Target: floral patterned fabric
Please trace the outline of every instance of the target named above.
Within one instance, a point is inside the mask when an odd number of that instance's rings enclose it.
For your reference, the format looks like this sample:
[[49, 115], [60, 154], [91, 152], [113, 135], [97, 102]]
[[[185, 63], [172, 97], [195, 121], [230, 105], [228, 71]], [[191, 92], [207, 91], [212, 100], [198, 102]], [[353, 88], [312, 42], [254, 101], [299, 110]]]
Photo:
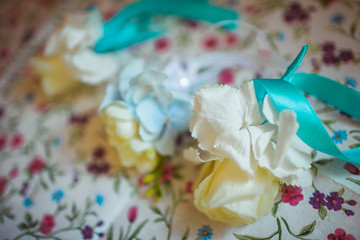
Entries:
[[[193, 184], [199, 172], [199, 167], [183, 159], [180, 153], [190, 142], [188, 134], [181, 135], [177, 140], [178, 157], [165, 162], [149, 174], [140, 175], [131, 170], [124, 170], [117, 159], [116, 151], [107, 143], [105, 131], [97, 111], [105, 90], [104, 86], [96, 88], [85, 87], [53, 99], [46, 98], [40, 87], [38, 77], [27, 64], [21, 71], [20, 77], [6, 84], [0, 91], [0, 239], [245, 239], [360, 239], [359, 221], [360, 166], [344, 162], [314, 151], [312, 169], [315, 176], [312, 187], [304, 188], [289, 186], [282, 188], [271, 213], [252, 224], [239, 227], [232, 227], [210, 220], [196, 210], [193, 203]], [[241, 1], [213, 1], [228, 6], [242, 13], [242, 19], [263, 30], [270, 42], [272, 51], [287, 59], [293, 59], [304, 43], [310, 45], [301, 70], [322, 74], [359, 91], [360, 35], [360, 5], [358, 1], [317, 0], [297, 1], [273, 1], [269, 0]], [[242, 36], [221, 31], [207, 32], [207, 28], [197, 22], [179, 19], [168, 23], [176, 26], [164, 36], [128, 50], [132, 57], [142, 57], [146, 63], [155, 65], [164, 63], [180, 48], [189, 51], [207, 52], [217, 50], [238, 49], [247, 50], [251, 48]], [[360, 125], [358, 121], [314, 98], [308, 97], [335, 142], [342, 150], [360, 146]], [[21, 47], [18, 40], [30, 28], [35, 32], [41, 20], [26, 21], [27, 13], [34, 15], [34, 11], [24, 5], [12, 5], [7, 0], [5, 8], [1, 8], [1, 27], [10, 28], [5, 23], [11, 20], [8, 8], [25, 13], [14, 19], [24, 27], [19, 27], [17, 35], [1, 34], [0, 56], [9, 49], [1, 60], [0, 71], [8, 66]], [[258, 76], [271, 77], [278, 75], [266, 68], [249, 73], [227, 68], [214, 78], [224, 84], [233, 84], [236, 76], [243, 73], [250, 78]], [[120, 5], [107, 0], [100, 5], [105, 17], [109, 18]], [[48, 5], [44, 10], [42, 20], [49, 16], [54, 5]], [[257, 53], [264, 57], [269, 54], [269, 49], [257, 49]], [[9, 42], [3, 35], [14, 40]], [[197, 36], [190, 39], [186, 36]]]

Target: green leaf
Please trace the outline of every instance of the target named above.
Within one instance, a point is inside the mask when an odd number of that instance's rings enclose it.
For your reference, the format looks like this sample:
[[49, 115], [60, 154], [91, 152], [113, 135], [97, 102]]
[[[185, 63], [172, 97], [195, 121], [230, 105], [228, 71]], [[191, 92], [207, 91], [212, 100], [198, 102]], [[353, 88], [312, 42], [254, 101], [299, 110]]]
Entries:
[[265, 240], [269, 238], [263, 238], [255, 237], [247, 235], [240, 235], [233, 233], [233, 234], [237, 239], [242, 240]]
[[130, 240], [135, 238], [140, 231], [149, 220], [147, 220], [149, 219], [145, 220], [137, 227], [133, 233], [128, 239]]
[[278, 205], [282, 202], [280, 201], [279, 201], [275, 203], [271, 211], [273, 217], [275, 217], [278, 209]]
[[310, 234], [315, 230], [316, 223], [315, 219], [313, 222], [308, 225], [304, 226], [301, 230], [299, 234], [296, 236], [306, 236]]
[[48, 174], [49, 178], [52, 183], [55, 183], [55, 177], [53, 171], [49, 171]]
[[317, 176], [318, 170], [317, 166], [313, 163], [311, 165], [311, 169], [313, 172], [315, 176]]
[[183, 236], [182, 235], [182, 240], [187, 240], [187, 239], [189, 236], [189, 232], [190, 230], [188, 226], [187, 228]]
[[357, 21], [356, 21], [354, 22], [353, 22], [350, 29], [350, 33], [353, 38], [355, 38], [355, 32], [357, 28]]
[[360, 147], [360, 143], [356, 143], [358, 144], [353, 144], [348, 147], [351, 149], [352, 149]]
[[115, 193], [119, 193], [119, 189], [121, 181], [120, 175], [117, 175], [115, 180], [114, 183], [114, 187], [113, 185]]
[[41, 178], [40, 179], [40, 184], [46, 191], [48, 188], [48, 186], [45, 181]]
[[166, 222], [166, 220], [164, 218], [160, 217], [161, 218], [156, 218], [154, 221], [154, 223], [162, 222], [162, 221]]
[[30, 213], [28, 212], [26, 212], [24, 218], [26, 223], [31, 223], [32, 221], [32, 217]]
[[123, 233], [124, 235], [123, 230], [123, 228], [120, 229], [119, 240], [122, 240], [123, 238]]
[[327, 215], [327, 211], [325, 207], [320, 205], [318, 212], [319, 217], [323, 220], [324, 220]]
[[358, 141], [360, 141], [360, 136], [353, 136], [354, 139]]
[[29, 228], [33, 228], [37, 226], [39, 222], [38, 220], [37, 220], [33, 222], [27, 227]]
[[155, 206], [149, 208], [155, 213], [161, 216], [162, 216], [162, 214], [160, 210], [160, 209]]
[[317, 155], [317, 151], [316, 150], [312, 150], [311, 155], [311, 159], [314, 159]]
[[340, 197], [344, 194], [345, 190], [346, 189], [342, 188], [338, 191], [338, 196]]
[[350, 177], [349, 177], [345, 179], [349, 181], [350, 181], [358, 185], [360, 185], [360, 180], [355, 179]]
[[112, 224], [107, 232], [106, 237], [107, 235], [106, 240], [113, 240], [113, 226]]
[[316, 164], [321, 165], [325, 165], [335, 160], [335, 158], [330, 158], [332, 159], [321, 159], [317, 161], [313, 162]]
[[352, 130], [349, 132], [350, 134], [355, 133], [360, 133], [360, 130]]
[[27, 229], [28, 228], [26, 224], [23, 222], [19, 224], [18, 223], [17, 228], [22, 231]]

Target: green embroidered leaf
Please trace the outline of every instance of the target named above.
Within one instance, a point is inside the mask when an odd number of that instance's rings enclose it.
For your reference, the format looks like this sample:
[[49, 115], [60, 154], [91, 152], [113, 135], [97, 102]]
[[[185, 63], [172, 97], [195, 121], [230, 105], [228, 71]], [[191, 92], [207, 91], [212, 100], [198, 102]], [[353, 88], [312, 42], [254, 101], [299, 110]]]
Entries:
[[186, 230], [186, 231], [183, 236], [182, 239], [183, 240], [187, 240], [188, 239], [190, 230], [188, 226]]
[[350, 134], [355, 133], [360, 133], [360, 130], [352, 130], [349, 132]]
[[304, 226], [301, 230], [299, 234], [296, 236], [306, 236], [312, 233], [315, 229], [316, 221], [314, 220], [313, 222], [308, 225]]
[[148, 220], [144, 220], [135, 230], [132, 235], [128, 238], [129, 240], [133, 239], [137, 236], [140, 231], [149, 220], [147, 219]]
[[354, 139], [358, 141], [360, 141], [360, 136], [353, 136]]
[[360, 180], [355, 179], [350, 177], [349, 177], [345, 179], [349, 181], [350, 181], [356, 184], [360, 185]]
[[313, 162], [319, 165], [325, 165], [335, 160], [335, 158], [330, 158], [332, 159], [321, 159], [317, 161]]
[[338, 191], [338, 195], [339, 197], [343, 195], [345, 191], [345, 190], [346, 189], [342, 188]]
[[323, 220], [324, 220], [327, 215], [327, 211], [325, 207], [320, 205], [318, 212], [319, 217]]
[[115, 193], [119, 193], [119, 189], [121, 181], [120, 175], [117, 175], [115, 179], [113, 187], [115, 192]]
[[313, 172], [315, 176], [317, 176], [318, 170], [317, 166], [313, 163], [311, 165], [311, 169]]
[[316, 150], [312, 150], [311, 155], [311, 159], [314, 159], [317, 155], [317, 151]]
[[23, 222], [17, 225], [17, 227], [18, 229], [22, 231], [27, 229], [27, 225]]
[[109, 229], [109, 231], [108, 229], [106, 236], [107, 234], [106, 240], [112, 240], [113, 238], [113, 225], [111, 225]]
[[162, 222], [162, 221], [166, 222], [164, 218], [160, 217], [161, 218], [156, 218], [154, 221], [154, 223]]
[[360, 143], [356, 143], [358, 144], [353, 144], [348, 147], [351, 149], [352, 149], [360, 147]]
[[151, 209], [151, 210], [158, 215], [162, 216], [162, 214], [160, 210], [160, 209], [155, 206], [149, 208]]
[[355, 34], [357, 27], [357, 22], [355, 22], [357, 21], [353, 22], [350, 29], [350, 33], [353, 38], [355, 38]]
[[269, 238], [263, 238], [255, 237], [247, 235], [240, 235], [233, 233], [233, 234], [237, 239], [242, 240], [265, 240]]
[[32, 221], [32, 217], [30, 213], [28, 212], [26, 212], [24, 218], [26, 223], [31, 223]]

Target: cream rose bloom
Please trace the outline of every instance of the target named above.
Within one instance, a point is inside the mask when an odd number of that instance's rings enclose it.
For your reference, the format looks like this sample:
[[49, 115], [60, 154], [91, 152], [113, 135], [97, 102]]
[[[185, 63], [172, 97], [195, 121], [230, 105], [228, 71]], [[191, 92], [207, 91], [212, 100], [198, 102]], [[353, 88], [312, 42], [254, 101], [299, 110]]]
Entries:
[[108, 141], [116, 150], [123, 166], [128, 167], [134, 167], [141, 173], [146, 173], [152, 171], [157, 166], [159, 159], [155, 149], [151, 142], [145, 142], [139, 137], [138, 132], [139, 125], [136, 121], [126, 105], [120, 102], [109, 104], [102, 112], [102, 116], [108, 140]]
[[240, 225], [250, 223], [269, 213], [273, 205], [281, 183], [303, 186], [311, 185], [312, 176], [310, 172], [311, 150], [296, 135], [299, 126], [296, 120], [296, 115], [293, 111], [285, 110], [277, 114], [272, 106], [270, 98], [266, 97], [261, 109], [256, 98], [253, 82], [249, 82], [239, 89], [228, 86], [213, 85], [199, 90], [193, 98], [193, 112], [194, 116], [190, 123], [190, 129], [192, 136], [198, 140], [198, 149], [190, 148], [184, 152], [184, 157], [193, 161], [205, 163], [195, 191], [194, 200], [195, 206], [211, 219], [223, 222], [232, 225]]
[[114, 54], [97, 54], [92, 49], [95, 43], [102, 33], [102, 17], [99, 11], [94, 10], [86, 14], [80, 14], [68, 16], [63, 26], [51, 35], [45, 46], [44, 54], [33, 59], [31, 62], [36, 72], [42, 76], [42, 86], [45, 93], [49, 96], [54, 96], [68, 91], [72, 89], [80, 83], [95, 85], [112, 79], [117, 72], [119, 63], [118, 57]]
[[279, 183], [273, 179], [272, 175], [266, 171], [260, 168], [256, 170], [253, 177], [249, 177], [235, 162], [229, 159], [218, 160], [205, 163], [198, 178], [198, 183], [195, 184], [194, 203], [198, 210], [202, 212], [212, 220], [223, 222], [232, 226], [237, 225], [241, 225], [251, 223], [260, 218], [268, 214], [273, 206], [275, 198], [279, 191]]

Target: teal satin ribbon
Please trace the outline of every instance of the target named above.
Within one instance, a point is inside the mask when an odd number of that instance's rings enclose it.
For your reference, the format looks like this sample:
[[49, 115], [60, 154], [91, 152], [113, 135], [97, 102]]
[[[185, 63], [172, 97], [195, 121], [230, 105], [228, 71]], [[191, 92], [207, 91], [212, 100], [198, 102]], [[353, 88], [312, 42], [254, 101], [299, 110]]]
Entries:
[[356, 164], [360, 164], [360, 148], [358, 148], [342, 151], [338, 148], [329, 135], [321, 121], [301, 91], [313, 95], [344, 112], [345, 112], [360, 120], [360, 93], [357, 91], [328, 78], [316, 74], [300, 73], [294, 73], [300, 64], [307, 50], [307, 45], [305, 45], [299, 55], [289, 67], [284, 75], [281, 79], [253, 79], [257, 97], [261, 103], [266, 93], [269, 94], [279, 113], [283, 110], [287, 109], [295, 111], [297, 115], [297, 120], [299, 124], [299, 128], [297, 134], [300, 139], [312, 148], [337, 158]]
[[[158, 36], [164, 33], [166, 29], [151, 29], [151, 20], [154, 15], [161, 14], [172, 15], [215, 23], [225, 20], [235, 20], [239, 18], [238, 14], [234, 11], [209, 4], [207, 0], [142, 0], [128, 6], [118, 13], [108, 22], [103, 25], [103, 36], [96, 42], [94, 49], [97, 53], [102, 53], [125, 48], [132, 45]], [[234, 28], [235, 24], [223, 26], [226, 28]]]

